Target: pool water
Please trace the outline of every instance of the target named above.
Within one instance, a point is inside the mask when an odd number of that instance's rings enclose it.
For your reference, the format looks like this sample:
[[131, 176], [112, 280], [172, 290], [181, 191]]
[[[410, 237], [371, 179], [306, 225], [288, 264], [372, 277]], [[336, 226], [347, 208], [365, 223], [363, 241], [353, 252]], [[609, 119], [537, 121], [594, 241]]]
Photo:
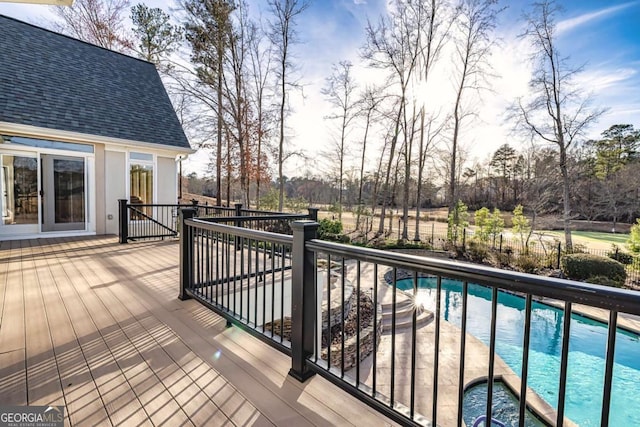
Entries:
[[[607, 329], [605, 324], [573, 314], [571, 320], [565, 405], [565, 416], [582, 426], [599, 426], [603, 394]], [[557, 408], [563, 328], [563, 311], [541, 303], [534, 302], [532, 307], [528, 383], [533, 390], [555, 408]], [[640, 336], [619, 329], [617, 333], [613, 374], [610, 416], [609, 424], [615, 426], [640, 426]], [[521, 372], [523, 336], [525, 315], [525, 298], [499, 291], [498, 296], [496, 340], [496, 352], [518, 376]], [[480, 285], [468, 284], [467, 332], [489, 345], [491, 312], [491, 289]], [[442, 279], [441, 310], [444, 319], [460, 327], [462, 306], [462, 283], [455, 280]], [[436, 278], [420, 278], [418, 282], [418, 299], [429, 310], [435, 311]], [[398, 281], [398, 289], [411, 290], [413, 286], [412, 279]]]
[[[519, 401], [501, 381], [495, 381], [492, 396], [493, 405], [496, 409], [492, 414], [492, 418], [501, 422], [508, 427], [519, 427]], [[463, 418], [466, 425], [471, 427], [480, 414], [485, 414], [487, 398], [487, 384], [483, 383], [471, 387], [464, 393], [464, 401]], [[539, 420], [527, 410], [525, 413], [525, 427], [545, 427], [545, 424]], [[484, 426], [486, 423], [480, 424]]]

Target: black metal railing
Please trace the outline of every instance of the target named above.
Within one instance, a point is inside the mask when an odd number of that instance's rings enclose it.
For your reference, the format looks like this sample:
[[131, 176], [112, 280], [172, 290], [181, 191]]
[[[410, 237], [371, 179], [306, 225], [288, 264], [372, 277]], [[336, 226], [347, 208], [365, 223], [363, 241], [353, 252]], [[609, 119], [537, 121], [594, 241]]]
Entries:
[[[640, 341], [637, 335], [619, 330], [618, 326], [630, 328], [627, 317], [640, 315], [640, 294], [632, 291], [507, 271], [476, 265], [350, 246], [316, 239], [317, 223], [310, 221], [292, 222], [293, 236], [232, 226], [194, 218], [193, 210], [182, 210], [180, 299], [193, 298], [291, 357], [291, 375], [302, 381], [317, 373], [402, 425], [470, 425], [481, 416], [490, 419], [505, 410], [494, 401], [497, 388], [503, 386], [520, 400], [512, 410], [522, 427], [529, 417], [545, 424], [563, 426], [576, 412], [567, 404], [585, 384], [597, 382], [598, 400], [589, 402], [602, 426], [621, 424], [610, 405], [623, 397], [620, 389], [614, 389], [613, 373], [620, 370], [615, 352], [617, 341]], [[576, 335], [581, 335], [585, 316], [599, 319], [603, 342], [589, 342], [588, 347], [601, 356], [598, 363], [592, 361], [588, 372], [576, 375], [576, 356], [570, 351]], [[465, 396], [476, 384], [486, 384], [486, 399], [481, 410], [468, 408]], [[541, 338], [545, 347], [555, 346], [557, 353], [541, 372], [538, 360]], [[552, 392], [536, 390], [539, 375], [547, 375]], [[506, 345], [512, 350], [512, 358], [501, 357]], [[512, 340], [504, 345], [505, 334]]]
[[[501, 265], [514, 267], [527, 271], [546, 268], [560, 269], [562, 256], [568, 253], [587, 253], [615, 259], [624, 264], [629, 284], [640, 285], [640, 257], [632, 257], [623, 244], [613, 245], [608, 249], [596, 249], [576, 242], [570, 250], [563, 244], [558, 235], [546, 232], [535, 232], [529, 237], [526, 232], [521, 235], [516, 233], [496, 234], [479, 238], [472, 229], [463, 228], [457, 234], [451, 235], [447, 232], [447, 223], [421, 222], [417, 229], [413, 219], [408, 225], [410, 239], [412, 243], [420, 243], [434, 251], [448, 250], [461, 256], [473, 259], [487, 258], [492, 253]], [[341, 220], [345, 233], [357, 236], [373, 229], [374, 221], [370, 217], [362, 218], [359, 226], [355, 218], [345, 217]], [[385, 228], [388, 237], [400, 240], [404, 222], [399, 218], [391, 223], [393, 229]]]
[[236, 204], [232, 207], [204, 205], [195, 200], [188, 204], [152, 204], [132, 203], [126, 199], [119, 199], [119, 243], [127, 243], [128, 241], [173, 238], [178, 237], [180, 231], [178, 217], [179, 209], [187, 207], [195, 209], [195, 216], [204, 220], [231, 223], [237, 226], [289, 234], [291, 233], [289, 223], [294, 220], [308, 218], [317, 220], [317, 208], [309, 208], [309, 213], [302, 215], [293, 215], [288, 213], [260, 211], [249, 209], [244, 209], [242, 204]]

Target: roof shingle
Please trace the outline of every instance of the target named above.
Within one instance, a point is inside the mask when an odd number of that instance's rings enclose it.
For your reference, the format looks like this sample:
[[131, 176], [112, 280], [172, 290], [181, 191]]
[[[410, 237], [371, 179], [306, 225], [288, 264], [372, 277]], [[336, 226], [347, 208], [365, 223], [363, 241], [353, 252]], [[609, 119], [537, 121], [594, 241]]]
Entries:
[[148, 62], [115, 52], [0, 15], [0, 113], [0, 121], [66, 131], [159, 144], [183, 148], [191, 148], [189, 144], [154, 65]]

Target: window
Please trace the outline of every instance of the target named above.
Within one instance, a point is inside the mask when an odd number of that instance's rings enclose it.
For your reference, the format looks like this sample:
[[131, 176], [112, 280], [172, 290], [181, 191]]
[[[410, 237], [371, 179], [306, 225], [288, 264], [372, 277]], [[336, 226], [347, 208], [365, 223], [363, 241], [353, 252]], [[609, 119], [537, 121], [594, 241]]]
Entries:
[[153, 155], [149, 154], [132, 152], [130, 155], [130, 204], [154, 204], [153, 196], [154, 192], [153, 180]]
[[64, 142], [21, 137], [13, 136], [2, 136], [0, 139], [0, 143], [20, 145], [32, 147], [51, 149], [55, 149], [88, 153], [94, 153], [94, 146], [88, 144]]
[[2, 159], [1, 187], [2, 214], [4, 224], [37, 224], [38, 218], [37, 158], [9, 155], [1, 155]]

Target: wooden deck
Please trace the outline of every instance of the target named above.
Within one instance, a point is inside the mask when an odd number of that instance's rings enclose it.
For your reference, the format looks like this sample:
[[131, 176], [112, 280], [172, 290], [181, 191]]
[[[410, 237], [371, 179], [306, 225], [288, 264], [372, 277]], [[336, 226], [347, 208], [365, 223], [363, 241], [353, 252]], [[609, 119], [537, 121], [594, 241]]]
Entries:
[[318, 376], [302, 384], [286, 375], [291, 365], [287, 357], [239, 329], [225, 327], [225, 321], [196, 302], [178, 300], [178, 242], [154, 242], [119, 245], [113, 235], [89, 238], [0, 241], [0, 405], [64, 405], [67, 425], [194, 425], [201, 426], [246, 425], [280, 425], [284, 426], [331, 425], [384, 426], [393, 423]]

